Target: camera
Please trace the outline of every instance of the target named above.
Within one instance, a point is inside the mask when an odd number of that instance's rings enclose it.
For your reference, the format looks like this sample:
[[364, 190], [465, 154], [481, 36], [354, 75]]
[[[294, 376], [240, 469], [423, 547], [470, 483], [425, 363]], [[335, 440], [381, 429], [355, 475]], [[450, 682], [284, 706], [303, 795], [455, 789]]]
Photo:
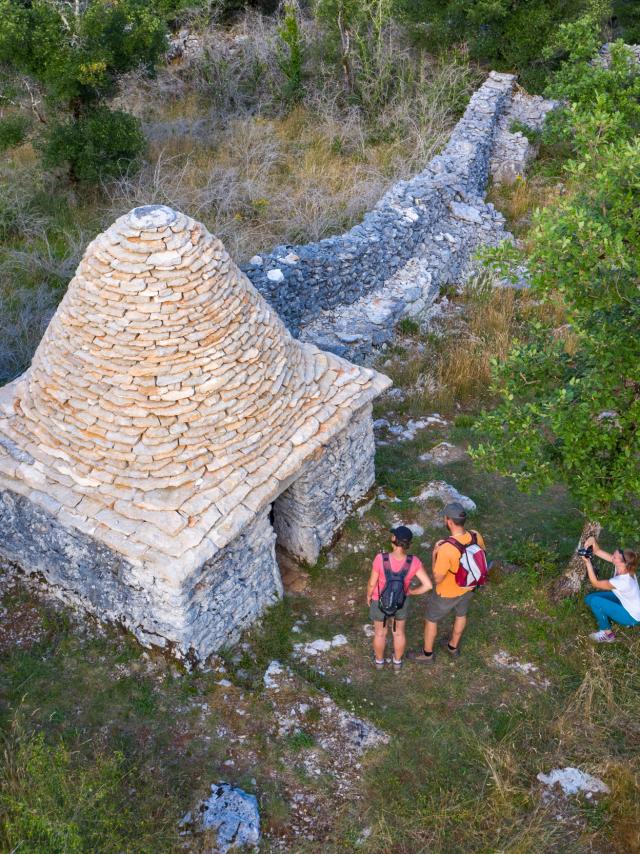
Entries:
[[588, 548], [581, 547], [577, 549], [577, 554], [582, 557], [586, 558], [590, 560], [593, 558], [593, 546], [586, 547]]

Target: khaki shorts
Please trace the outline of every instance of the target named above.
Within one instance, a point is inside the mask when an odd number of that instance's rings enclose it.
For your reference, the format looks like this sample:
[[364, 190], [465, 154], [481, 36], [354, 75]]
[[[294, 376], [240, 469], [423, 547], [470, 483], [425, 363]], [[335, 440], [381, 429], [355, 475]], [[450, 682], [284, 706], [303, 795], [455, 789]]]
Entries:
[[[387, 618], [387, 625], [392, 624], [393, 626], [393, 620], [400, 621], [406, 620], [408, 617], [409, 605], [409, 598], [407, 597], [404, 604], [401, 609], [398, 610], [395, 615]], [[369, 615], [371, 620], [383, 622], [385, 619], [385, 615], [379, 607], [377, 600], [372, 600], [370, 607]]]
[[453, 597], [442, 597], [433, 589], [427, 596], [425, 615], [426, 620], [437, 623], [450, 612], [454, 611], [456, 617], [461, 617], [466, 616], [475, 590], [470, 590], [459, 596]]

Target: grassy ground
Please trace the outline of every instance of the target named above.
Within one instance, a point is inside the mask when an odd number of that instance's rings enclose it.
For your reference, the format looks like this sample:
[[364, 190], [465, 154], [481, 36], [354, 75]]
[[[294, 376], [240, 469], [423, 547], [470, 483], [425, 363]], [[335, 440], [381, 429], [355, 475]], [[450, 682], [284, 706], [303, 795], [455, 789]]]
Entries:
[[[574, 547], [582, 521], [561, 489], [538, 496], [520, 496], [510, 483], [479, 471], [468, 457], [442, 467], [417, 458], [443, 438], [464, 447], [479, 399], [464, 397], [465, 412], [451, 405], [448, 425], [420, 430], [413, 440], [379, 446], [377, 462], [380, 497], [363, 516], [353, 515], [338, 541], [309, 572], [310, 586], [304, 595], [289, 596], [235, 650], [229, 650], [210, 672], [190, 675], [158, 654], [148, 654], [116, 630], [105, 630], [13, 585], [4, 593], [0, 645], [1, 722], [4, 742], [0, 788], [0, 850], [32, 852], [167, 852], [181, 850], [176, 822], [218, 779], [232, 782], [258, 794], [265, 834], [264, 851], [479, 852], [640, 852], [638, 688], [638, 635], [625, 629], [618, 644], [594, 649], [586, 637], [593, 623], [580, 599], [551, 606], [546, 590]], [[431, 543], [443, 533], [436, 506], [410, 501], [430, 479], [444, 479], [478, 502], [473, 522], [485, 535], [491, 556], [519, 564], [517, 573], [496, 573], [474, 602], [460, 660], [451, 661], [441, 652], [431, 670], [407, 664], [400, 676], [372, 671], [364, 595], [371, 557], [386, 544], [389, 526], [401, 519], [424, 527], [415, 550], [428, 563]], [[376, 415], [400, 422], [427, 412], [422, 379], [444, 345], [443, 339], [423, 339], [410, 327], [384, 360], [406, 398], [383, 400]], [[391, 741], [360, 758], [322, 748], [322, 705], [326, 696], [387, 732]], [[595, 774], [608, 784], [612, 794], [597, 799], [545, 797], [535, 775], [571, 764]], [[294, 695], [273, 695], [263, 689], [262, 674], [273, 659], [289, 664], [297, 681]], [[330, 637], [344, 633], [349, 643], [305, 664], [293, 651], [294, 642]], [[500, 650], [539, 669], [530, 676], [498, 667], [492, 657]], [[421, 644], [421, 604], [414, 600], [407, 631], [412, 648]], [[306, 702], [302, 724], [282, 733], [281, 718], [301, 698]], [[529, 310], [522, 294], [508, 310], [511, 325]], [[419, 352], [418, 371], [405, 373], [408, 352]], [[499, 292], [492, 300], [495, 313], [508, 297]], [[465, 295], [465, 316], [478, 306]], [[187, 850], [206, 850], [202, 839]]]

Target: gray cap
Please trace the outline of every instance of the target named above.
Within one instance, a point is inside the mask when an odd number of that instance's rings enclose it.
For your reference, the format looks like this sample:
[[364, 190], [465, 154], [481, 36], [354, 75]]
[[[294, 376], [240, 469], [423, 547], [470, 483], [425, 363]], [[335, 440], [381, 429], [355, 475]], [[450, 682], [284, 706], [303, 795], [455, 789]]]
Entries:
[[457, 502], [451, 502], [446, 504], [443, 511], [444, 516], [452, 520], [453, 521], [461, 524], [465, 522], [467, 516], [467, 512], [461, 503]]

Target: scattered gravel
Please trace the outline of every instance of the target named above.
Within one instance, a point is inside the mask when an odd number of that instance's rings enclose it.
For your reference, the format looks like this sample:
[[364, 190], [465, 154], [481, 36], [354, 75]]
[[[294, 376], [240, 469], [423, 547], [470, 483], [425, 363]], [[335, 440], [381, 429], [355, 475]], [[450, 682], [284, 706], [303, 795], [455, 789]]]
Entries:
[[527, 677], [530, 684], [536, 687], [547, 689], [551, 684], [549, 680], [540, 676], [539, 668], [534, 664], [527, 662], [522, 662], [510, 655], [505, 650], [501, 650], [493, 655], [493, 663], [500, 668], [509, 670], [516, 671]]
[[476, 504], [472, 499], [463, 495], [451, 485], [443, 481], [430, 481], [420, 494], [410, 499], [419, 502], [424, 502], [432, 500], [438, 500], [445, 504], [451, 502], [459, 502], [468, 511], [476, 511]]

